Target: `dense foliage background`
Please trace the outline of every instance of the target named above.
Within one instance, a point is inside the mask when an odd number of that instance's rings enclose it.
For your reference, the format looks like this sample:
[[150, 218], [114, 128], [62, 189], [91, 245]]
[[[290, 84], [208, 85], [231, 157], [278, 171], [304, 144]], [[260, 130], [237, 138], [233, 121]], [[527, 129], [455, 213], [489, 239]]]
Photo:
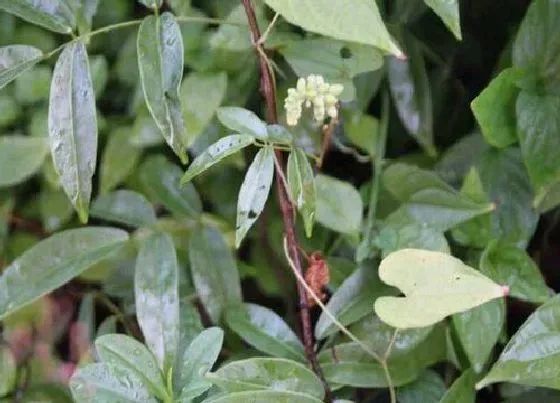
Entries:
[[[252, 0], [0, 0], [0, 400], [27, 402], [384, 402], [560, 402], [560, 299], [554, 295], [559, 286], [560, 114], [560, 0]], [[288, 125], [284, 101], [288, 94], [305, 108], [296, 125]], [[318, 75], [329, 84], [311, 88]], [[315, 120], [326, 101], [325, 119]]]

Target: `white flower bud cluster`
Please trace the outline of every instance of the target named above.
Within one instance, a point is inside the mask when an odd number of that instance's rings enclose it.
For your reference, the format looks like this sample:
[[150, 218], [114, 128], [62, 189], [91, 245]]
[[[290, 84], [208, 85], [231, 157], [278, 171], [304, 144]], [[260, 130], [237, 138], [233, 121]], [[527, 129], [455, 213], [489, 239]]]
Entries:
[[307, 79], [303, 78], [298, 79], [296, 87], [288, 89], [288, 94], [284, 104], [287, 116], [287, 124], [291, 126], [295, 126], [301, 117], [304, 103], [306, 108], [313, 106], [314, 117], [317, 122], [322, 123], [326, 116], [336, 119], [338, 115], [338, 111], [337, 104], [340, 96], [343, 91], [343, 85], [339, 84], [328, 84], [321, 75], [310, 75]]

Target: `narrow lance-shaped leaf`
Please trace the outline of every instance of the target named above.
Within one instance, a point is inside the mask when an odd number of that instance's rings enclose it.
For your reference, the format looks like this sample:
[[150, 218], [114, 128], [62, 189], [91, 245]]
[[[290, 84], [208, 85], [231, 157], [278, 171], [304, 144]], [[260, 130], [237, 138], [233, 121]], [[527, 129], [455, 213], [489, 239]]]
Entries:
[[265, 140], [267, 137], [267, 126], [255, 113], [246, 109], [238, 107], [223, 107], [218, 109], [217, 114], [218, 118], [224, 126], [241, 134], [249, 134], [261, 140]]
[[49, 105], [48, 125], [53, 162], [60, 177], [63, 188], [77, 211], [82, 222], [87, 222], [89, 206], [92, 188], [91, 180], [96, 168], [97, 146], [97, 127], [95, 99], [90, 73], [88, 57], [85, 46], [81, 41], [75, 41], [65, 47], [56, 64], [51, 85]]
[[100, 196], [94, 201], [91, 211], [92, 216], [110, 221], [113, 221], [134, 227], [140, 227], [153, 225], [156, 221], [156, 216], [153, 207], [143, 195], [132, 191], [124, 190], [119, 190], [108, 194]]
[[101, 260], [109, 256], [120, 248], [128, 238], [127, 232], [112, 228], [95, 227], [70, 230], [58, 233], [40, 242], [27, 251], [4, 270], [0, 280], [0, 320], [64, 284]]
[[186, 183], [215, 164], [227, 157], [248, 146], [254, 142], [254, 137], [249, 135], [231, 135], [222, 138], [209, 147], [192, 162], [187, 171], [181, 180], [181, 183]]
[[400, 57], [404, 55], [391, 37], [383, 22], [376, 2], [368, 0], [307, 0], [303, 2], [299, 0], [265, 0], [266, 4], [279, 13], [292, 24], [298, 25], [309, 31], [333, 37], [337, 39], [371, 45]]
[[0, 48], [0, 89], [16, 78], [16, 77], [29, 69], [42, 59], [43, 53], [38, 49], [32, 46], [24, 45], [11, 45]]
[[27, 21], [58, 33], [70, 33], [75, 25], [75, 18], [71, 8], [67, 1], [39, 0], [0, 0], [0, 9], [17, 16]]
[[185, 164], [188, 160], [186, 152], [188, 144], [185, 134], [179, 93], [184, 65], [183, 43], [180, 28], [172, 14], [165, 12], [160, 17], [152, 16], [146, 17], [140, 26], [137, 41], [137, 48], [140, 78], [147, 107], [168, 144]]
[[482, 274], [468, 266], [458, 259], [444, 253], [414, 249], [402, 249], [387, 256], [381, 263], [379, 267], [379, 276], [385, 283], [399, 288], [406, 295], [402, 297], [380, 297], [375, 302], [375, 310], [378, 316], [386, 323], [397, 328], [424, 327], [438, 322], [451, 314], [461, 312], [480, 305], [493, 299], [505, 296], [509, 293], [509, 287], [496, 284]]
[[287, 166], [287, 179], [292, 200], [303, 217], [305, 230], [307, 237], [311, 237], [315, 215], [316, 195], [315, 181], [312, 168], [303, 150], [299, 148], [295, 148], [289, 155]]
[[136, 307], [138, 321], [144, 335], [146, 343], [158, 360], [161, 367], [165, 374], [173, 364], [178, 346], [179, 335], [178, 263], [172, 237], [166, 233], [156, 233], [149, 236], [143, 243], [137, 257], [134, 282]]
[[457, 39], [461, 40], [462, 39], [460, 23], [459, 4], [459, 0], [423, 0], [442, 20], [449, 29], [454, 35]]
[[246, 234], [263, 210], [269, 194], [273, 179], [274, 171], [274, 150], [270, 147], [265, 147], [258, 152], [248, 170], [240, 190], [239, 195], [237, 209], [236, 238], [236, 247], [239, 247]]

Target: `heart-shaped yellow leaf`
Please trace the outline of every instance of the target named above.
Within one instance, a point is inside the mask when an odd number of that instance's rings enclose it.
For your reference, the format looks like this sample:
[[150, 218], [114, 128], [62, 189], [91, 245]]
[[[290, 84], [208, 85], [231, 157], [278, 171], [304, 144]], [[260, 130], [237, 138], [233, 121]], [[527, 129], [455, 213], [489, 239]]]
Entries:
[[375, 303], [375, 311], [381, 320], [390, 325], [397, 328], [409, 328], [429, 326], [440, 321], [449, 315], [468, 310], [496, 298], [508, 295], [510, 289], [506, 286], [500, 286], [476, 270], [466, 265], [460, 260], [445, 253], [415, 249], [402, 249], [388, 255], [381, 263], [379, 267], [379, 276], [381, 280], [390, 285], [398, 288], [406, 295], [399, 297], [379, 297]]

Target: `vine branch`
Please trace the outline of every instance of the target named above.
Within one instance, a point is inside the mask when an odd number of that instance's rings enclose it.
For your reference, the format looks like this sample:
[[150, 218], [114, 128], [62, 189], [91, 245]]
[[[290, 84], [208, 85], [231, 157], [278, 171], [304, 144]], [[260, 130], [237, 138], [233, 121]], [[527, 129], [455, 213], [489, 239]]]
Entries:
[[[268, 59], [262, 46], [261, 33], [257, 21], [254, 8], [251, 0], [242, 0], [249, 24], [251, 38], [258, 56], [261, 74], [260, 84], [262, 93], [266, 102], [266, 115], [269, 125], [278, 123], [275, 82]], [[310, 313], [307, 303], [307, 292], [304, 286], [298, 280], [297, 285], [299, 300], [302, 329], [302, 335], [306, 357], [315, 373], [322, 381], [325, 391], [327, 402], [333, 402], [332, 394], [319, 365], [315, 352]], [[295, 231], [294, 215], [295, 211], [284, 182], [280, 180], [276, 180], [277, 191], [284, 224], [284, 235], [287, 243], [288, 255], [296, 271], [302, 276], [303, 271]], [[284, 177], [284, 159], [281, 150], [275, 150], [276, 158], [278, 162], [275, 166], [278, 178]]]

